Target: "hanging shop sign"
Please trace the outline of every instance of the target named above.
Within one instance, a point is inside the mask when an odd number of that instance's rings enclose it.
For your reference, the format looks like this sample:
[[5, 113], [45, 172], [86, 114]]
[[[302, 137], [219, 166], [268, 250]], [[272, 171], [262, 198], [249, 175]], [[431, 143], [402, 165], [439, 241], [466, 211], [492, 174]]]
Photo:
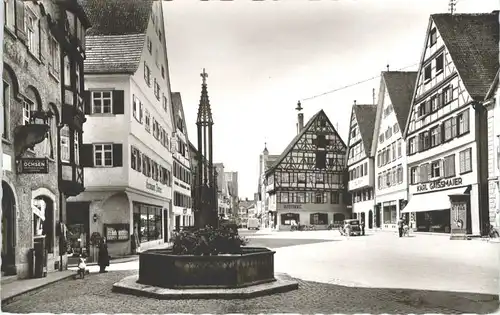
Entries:
[[18, 168], [18, 173], [23, 174], [46, 174], [49, 172], [48, 159], [46, 158], [21, 158], [17, 160]]
[[421, 184], [420, 183], [417, 187], [417, 192], [429, 191], [450, 187], [458, 186], [462, 185], [463, 182], [461, 177], [456, 177], [454, 178], [446, 179], [434, 181], [429, 183]]
[[160, 193], [162, 192], [162, 188], [156, 183], [152, 183], [146, 180], [146, 189], [148, 189], [152, 191]]

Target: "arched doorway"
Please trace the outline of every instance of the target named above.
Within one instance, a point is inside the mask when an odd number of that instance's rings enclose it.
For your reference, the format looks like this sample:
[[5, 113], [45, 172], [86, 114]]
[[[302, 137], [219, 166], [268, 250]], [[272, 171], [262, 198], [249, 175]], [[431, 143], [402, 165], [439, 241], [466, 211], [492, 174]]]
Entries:
[[15, 257], [15, 239], [16, 217], [16, 209], [14, 193], [10, 187], [6, 182], [2, 181], [2, 189], [3, 193], [2, 198], [2, 244], [1, 259], [2, 257], [1, 267], [2, 275], [12, 275], [16, 274]]
[[373, 227], [373, 211], [371, 210], [369, 211], [368, 220], [368, 225], [369, 229], [372, 229]]
[[33, 210], [33, 234], [35, 243], [44, 242], [44, 249], [49, 253], [54, 253], [54, 231], [55, 227], [54, 222], [54, 203], [52, 199], [46, 196], [42, 195], [34, 198], [32, 212]]

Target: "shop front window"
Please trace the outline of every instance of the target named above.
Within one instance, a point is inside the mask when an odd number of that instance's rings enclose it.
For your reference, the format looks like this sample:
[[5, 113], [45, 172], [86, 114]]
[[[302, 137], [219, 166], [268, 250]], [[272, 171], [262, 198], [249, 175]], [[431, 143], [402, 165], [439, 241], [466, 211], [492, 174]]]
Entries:
[[162, 237], [162, 225], [161, 208], [159, 207], [148, 205], [143, 204], [135, 203], [133, 209], [134, 207], [134, 227], [138, 227], [137, 228], [138, 237], [141, 243], [161, 239]]

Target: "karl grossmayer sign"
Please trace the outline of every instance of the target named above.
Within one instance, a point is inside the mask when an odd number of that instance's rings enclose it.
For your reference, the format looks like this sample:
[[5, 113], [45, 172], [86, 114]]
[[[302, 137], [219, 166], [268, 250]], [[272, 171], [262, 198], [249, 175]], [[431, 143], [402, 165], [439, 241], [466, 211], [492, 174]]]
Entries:
[[445, 179], [434, 181], [428, 183], [420, 184], [417, 187], [417, 192], [429, 191], [448, 187], [452, 187], [462, 185], [462, 178], [460, 177], [454, 177], [456, 178]]

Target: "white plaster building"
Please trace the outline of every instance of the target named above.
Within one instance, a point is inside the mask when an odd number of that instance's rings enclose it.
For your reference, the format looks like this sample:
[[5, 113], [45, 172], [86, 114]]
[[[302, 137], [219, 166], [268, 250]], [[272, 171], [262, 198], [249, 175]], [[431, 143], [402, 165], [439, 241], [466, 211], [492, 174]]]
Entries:
[[498, 94], [499, 86], [499, 71], [496, 76], [493, 84], [487, 94], [485, 105], [488, 111], [488, 170], [489, 192], [489, 212], [490, 224], [499, 229], [500, 227], [500, 98]]
[[352, 197], [352, 210], [353, 216], [364, 222], [366, 228], [380, 227], [380, 208], [375, 211], [375, 200], [374, 191], [375, 183], [374, 179], [375, 169], [373, 153], [371, 149], [373, 140], [377, 105], [358, 105], [354, 104], [352, 108], [349, 133], [347, 166], [348, 168], [348, 190]]
[[397, 220], [400, 215], [400, 211], [407, 203], [407, 187], [406, 147], [402, 138], [402, 131], [405, 127], [412, 99], [417, 72], [404, 72], [390, 71], [382, 73], [377, 109], [375, 128], [372, 146], [372, 155], [376, 156], [375, 171], [375, 176], [377, 180], [375, 192], [375, 199], [376, 209], [380, 209], [380, 226], [382, 229], [397, 230]]
[[411, 214], [411, 221], [415, 222], [418, 231], [425, 231], [458, 234], [471, 234], [475, 236], [484, 234], [489, 223], [488, 192], [487, 113], [483, 106], [483, 102], [498, 70], [498, 12], [482, 14], [435, 14], [430, 17], [415, 90], [412, 105], [404, 134], [407, 144], [409, 175], [409, 203], [403, 211]]
[[[172, 156], [174, 124], [172, 117], [172, 108], [163, 13], [160, 1], [131, 1], [109, 2], [93, 0], [85, 3], [93, 27], [87, 33], [87, 58], [85, 62], [85, 82], [88, 108], [83, 140], [82, 157], [87, 163], [85, 170], [85, 192], [69, 200], [67, 215], [89, 226], [88, 236], [96, 232], [107, 238], [109, 254], [115, 256], [130, 254], [140, 243], [140, 250], [161, 244], [169, 238], [169, 215], [172, 197]], [[138, 21], [130, 24], [131, 15]]]
[[181, 227], [194, 226], [194, 215], [192, 209], [192, 199], [191, 188], [192, 180], [191, 161], [188, 136], [181, 96], [179, 92], [172, 92], [172, 105], [174, 122], [175, 128], [173, 148], [173, 197], [172, 218], [174, 222], [174, 229], [178, 231]]

